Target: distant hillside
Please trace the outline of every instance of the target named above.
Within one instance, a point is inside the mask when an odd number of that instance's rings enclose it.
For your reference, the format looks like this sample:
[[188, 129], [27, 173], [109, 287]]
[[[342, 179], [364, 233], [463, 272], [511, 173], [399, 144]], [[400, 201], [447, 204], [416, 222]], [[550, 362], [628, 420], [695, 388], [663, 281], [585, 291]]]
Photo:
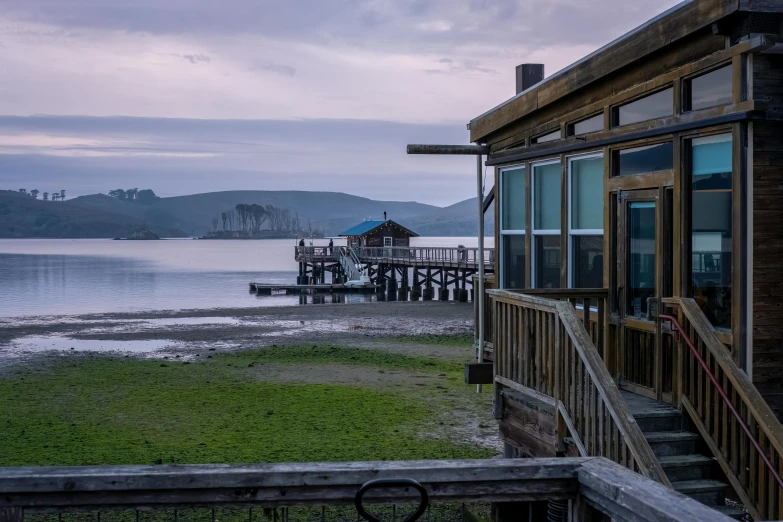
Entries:
[[[75, 205], [70, 201], [61, 202], [40, 200], [11, 191], [0, 191], [0, 238], [27, 238], [31, 237], [50, 238], [99, 238], [128, 237], [145, 223], [141, 218]], [[186, 237], [183, 231], [174, 228], [149, 224], [149, 230], [162, 237]]]
[[[367, 218], [381, 219], [384, 213], [423, 236], [472, 236], [477, 234], [477, 213], [475, 197], [444, 208], [413, 202], [378, 201], [342, 193], [295, 191], [227, 191], [166, 198], [161, 198], [149, 205], [133, 201], [120, 200], [103, 194], [82, 196], [63, 202], [41, 201], [9, 191], [0, 191], [4, 200], [14, 201], [12, 214], [0, 215], [0, 237], [103, 237], [126, 236], [146, 222], [150, 229], [162, 237], [170, 237], [186, 235], [203, 236], [212, 229], [212, 219], [240, 204], [272, 205], [299, 215], [300, 222], [306, 229], [309, 223], [329, 236], [336, 235]], [[490, 210], [486, 229], [488, 236], [493, 232]], [[52, 221], [45, 216], [56, 215], [57, 219]]]
[[[410, 228], [422, 236], [478, 236], [478, 211], [476, 198], [472, 198], [438, 210], [429, 214], [415, 217], [405, 222], [406, 226]], [[490, 206], [485, 216], [485, 236], [490, 236], [494, 234], [494, 207]]]

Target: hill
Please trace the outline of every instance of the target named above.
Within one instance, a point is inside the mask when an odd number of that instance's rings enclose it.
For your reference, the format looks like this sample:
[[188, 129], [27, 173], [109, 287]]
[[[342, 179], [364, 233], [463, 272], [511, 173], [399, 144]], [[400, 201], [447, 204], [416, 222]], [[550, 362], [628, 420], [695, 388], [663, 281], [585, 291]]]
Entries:
[[[102, 210], [75, 205], [70, 201], [58, 202], [40, 200], [11, 191], [0, 191], [0, 238], [96, 238], [127, 237], [144, 225], [143, 219]], [[185, 233], [175, 228], [150, 224], [148, 229], [162, 237], [184, 237]]]
[[235, 208], [237, 204], [273, 205], [299, 215], [301, 223], [305, 226], [311, 221], [313, 228], [323, 228], [327, 234], [335, 234], [369, 217], [379, 218], [385, 212], [396, 219], [405, 219], [415, 216], [430, 214], [439, 211], [439, 207], [413, 202], [379, 201], [343, 193], [296, 191], [226, 191], [162, 198], [150, 205], [121, 200], [100, 194], [79, 197], [69, 201], [73, 205], [127, 216], [160, 226], [180, 229], [193, 236], [203, 236], [212, 228], [212, 218], [227, 210]]
[[[153, 232], [163, 237], [188, 235], [203, 236], [212, 228], [212, 219], [239, 204], [272, 205], [298, 215], [303, 226], [321, 229], [328, 235], [335, 235], [367, 218], [380, 219], [384, 213], [423, 236], [472, 236], [477, 234], [476, 198], [466, 200], [444, 208], [414, 202], [380, 201], [342, 193], [297, 191], [230, 191], [161, 198], [150, 204], [121, 200], [101, 194], [82, 196], [63, 202], [40, 201], [11, 191], [0, 192], [6, 200], [15, 201], [13, 216], [0, 216], [0, 237], [105, 237], [126, 236], [145, 222]], [[493, 232], [491, 218], [486, 227], [488, 236]], [[56, 220], [47, 219], [55, 214]]]

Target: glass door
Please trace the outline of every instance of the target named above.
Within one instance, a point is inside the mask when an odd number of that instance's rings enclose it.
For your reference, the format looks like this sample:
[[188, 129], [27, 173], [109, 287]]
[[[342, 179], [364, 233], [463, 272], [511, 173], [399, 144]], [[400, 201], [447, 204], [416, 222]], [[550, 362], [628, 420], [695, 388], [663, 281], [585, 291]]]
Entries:
[[661, 375], [662, 369], [658, 326], [652, 316], [655, 312], [656, 299], [661, 296], [663, 265], [662, 235], [664, 226], [659, 190], [637, 190], [619, 193], [618, 202], [617, 229], [618, 261], [616, 310], [620, 319], [620, 383], [623, 388], [654, 399], [661, 399]]

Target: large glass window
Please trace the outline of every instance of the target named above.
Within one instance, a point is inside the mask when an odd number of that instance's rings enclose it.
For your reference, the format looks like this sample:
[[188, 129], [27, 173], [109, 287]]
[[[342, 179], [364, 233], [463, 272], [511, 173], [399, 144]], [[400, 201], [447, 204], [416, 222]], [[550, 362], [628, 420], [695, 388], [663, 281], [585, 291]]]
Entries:
[[501, 236], [501, 279], [500, 283], [502, 288], [513, 289], [520, 289], [525, 288], [525, 241], [526, 219], [526, 176], [524, 166], [501, 170], [500, 175], [501, 194], [500, 198], [501, 204], [500, 208], [501, 220], [500, 232]]
[[533, 165], [533, 227], [534, 255], [532, 264], [534, 285], [537, 288], [560, 288], [561, 247], [560, 243], [561, 219], [561, 162], [557, 162]]
[[620, 126], [672, 115], [673, 113], [673, 89], [669, 88], [621, 106], [615, 109], [615, 124]]
[[581, 135], [604, 130], [604, 113], [600, 113], [594, 116], [577, 122], [571, 125], [570, 130], [570, 135]]
[[732, 67], [729, 65], [700, 76], [694, 78], [685, 82], [686, 97], [685, 106], [685, 110], [696, 110], [721, 105], [729, 104], [733, 102], [732, 91]]
[[574, 158], [569, 160], [569, 178], [570, 182], [569, 201], [569, 220], [570, 254], [569, 283], [571, 288], [603, 288], [603, 254], [604, 192], [603, 185], [604, 161], [602, 156], [589, 156], [591, 157]]
[[526, 210], [525, 169], [523, 167], [501, 171], [501, 193], [502, 201], [501, 210], [502, 230], [507, 231], [525, 231]]
[[691, 199], [692, 296], [713, 326], [731, 328], [732, 238], [732, 142], [731, 133], [691, 140]]
[[671, 170], [673, 167], [673, 146], [672, 142], [616, 151], [614, 156], [615, 160], [614, 171], [615, 175], [622, 176], [638, 174], [666, 170]]
[[656, 295], [655, 259], [656, 223], [656, 203], [651, 201], [631, 201], [628, 208], [628, 294], [627, 310], [629, 315], [640, 317], [646, 315], [648, 310], [647, 299]]

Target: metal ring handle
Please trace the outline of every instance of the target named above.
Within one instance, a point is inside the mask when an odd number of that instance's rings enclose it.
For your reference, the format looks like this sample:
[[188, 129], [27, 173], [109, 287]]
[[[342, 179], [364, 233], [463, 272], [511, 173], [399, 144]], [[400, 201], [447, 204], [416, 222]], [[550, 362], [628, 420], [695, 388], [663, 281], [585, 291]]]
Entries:
[[417, 490], [420, 496], [420, 502], [416, 511], [403, 522], [416, 522], [425, 512], [429, 503], [429, 498], [426, 490], [418, 481], [411, 479], [377, 479], [366, 482], [358, 491], [355, 498], [355, 504], [358, 514], [365, 520], [369, 522], [381, 522], [380, 520], [369, 513], [365, 510], [362, 501], [364, 494], [372, 489], [398, 487], [412, 487]]

